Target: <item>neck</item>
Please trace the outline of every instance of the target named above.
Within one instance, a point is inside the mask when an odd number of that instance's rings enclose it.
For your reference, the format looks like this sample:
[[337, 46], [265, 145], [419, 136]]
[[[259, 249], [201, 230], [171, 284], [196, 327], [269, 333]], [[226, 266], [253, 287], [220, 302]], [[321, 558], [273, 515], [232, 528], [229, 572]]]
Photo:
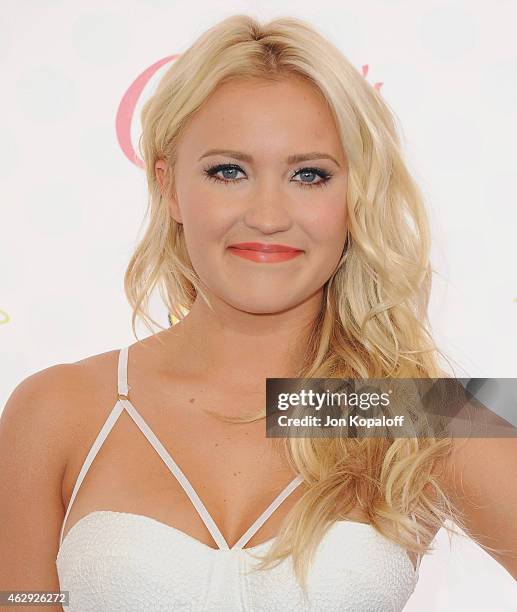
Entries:
[[242, 311], [210, 295], [213, 311], [199, 295], [187, 316], [170, 329], [171, 340], [189, 374], [221, 380], [237, 380], [245, 385], [262, 384], [265, 378], [295, 377], [303, 362], [310, 327], [321, 307], [322, 292], [317, 292], [301, 304], [281, 312], [258, 314]]

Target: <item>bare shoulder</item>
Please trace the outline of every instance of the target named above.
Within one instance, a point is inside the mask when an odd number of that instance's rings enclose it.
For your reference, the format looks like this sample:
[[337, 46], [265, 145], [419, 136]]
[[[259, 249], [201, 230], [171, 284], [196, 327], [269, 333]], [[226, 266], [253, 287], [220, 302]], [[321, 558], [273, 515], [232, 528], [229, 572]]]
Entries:
[[89, 357], [76, 362], [57, 364], [36, 372], [20, 382], [12, 392], [0, 416], [0, 432], [12, 435], [17, 434], [17, 444], [30, 447], [26, 451], [31, 451], [36, 441], [30, 437], [45, 432], [45, 437], [41, 436], [41, 444], [46, 444], [49, 452], [62, 458], [66, 457], [69, 438], [68, 434], [72, 434], [86, 415], [85, 408], [95, 403], [84, 401], [97, 392], [102, 392], [109, 380], [107, 369], [111, 370], [118, 351], [111, 351]]
[[[23, 455], [34, 452], [34, 444], [47, 445], [47, 450], [54, 455], [60, 455], [63, 448], [62, 435], [70, 414], [70, 406], [68, 400], [74, 396], [78, 389], [80, 367], [75, 364], [59, 364], [34, 373], [20, 382], [11, 393], [0, 417], [0, 432], [2, 436], [2, 448], [5, 452], [5, 436], [8, 436], [8, 442], [15, 444], [18, 451], [22, 451]], [[37, 436], [38, 432], [44, 435]]]
[[91, 378], [117, 356], [111, 352], [91, 357], [74, 363], [58, 364], [39, 371], [22, 380], [11, 393], [0, 415], [0, 537], [0, 557], [8, 562], [0, 564], [0, 589], [58, 589], [58, 582], [55, 566], [60, 527], [64, 516], [62, 498], [62, 481], [69, 454], [89, 416], [86, 412], [89, 404], [85, 399], [92, 391]]
[[[444, 461], [444, 468], [441, 473], [443, 482], [450, 493], [459, 498], [477, 491], [481, 492], [489, 486], [496, 487], [505, 481], [509, 466], [515, 465], [517, 461], [517, 438], [472, 438], [456, 438], [451, 441], [450, 451]], [[512, 475], [512, 480], [511, 490], [517, 487]]]
[[451, 450], [445, 462], [445, 468], [442, 472], [441, 479], [442, 486], [462, 516], [467, 534], [503, 567], [517, 580], [517, 523], [514, 519], [514, 510], [517, 505], [517, 481], [514, 467], [517, 463], [517, 438], [457, 438], [452, 441]]

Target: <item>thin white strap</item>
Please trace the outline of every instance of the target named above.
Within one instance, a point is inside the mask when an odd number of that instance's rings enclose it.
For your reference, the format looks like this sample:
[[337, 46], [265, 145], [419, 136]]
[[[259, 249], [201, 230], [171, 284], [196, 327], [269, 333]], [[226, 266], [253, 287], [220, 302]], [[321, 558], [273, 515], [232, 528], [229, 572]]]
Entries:
[[235, 544], [232, 549], [242, 548], [251, 538], [281, 504], [290, 494], [293, 491], [304, 481], [303, 477], [299, 473], [275, 499], [270, 505], [259, 517]]
[[60, 535], [60, 546], [61, 546], [65, 524], [78, 491], [83, 480], [89, 468], [102, 445], [117, 420], [123, 409], [123, 406], [117, 401], [107, 418], [104, 424], [93, 443], [85, 459], [75, 483], [74, 487], [63, 522]]
[[119, 401], [125, 408], [141, 431], [151, 444], [185, 491], [209, 531], [220, 549], [229, 549], [228, 545], [210, 514], [186, 477], [160, 441], [129, 400], [120, 398]]
[[[77, 478], [61, 529], [60, 540], [61, 545], [65, 523], [80, 486], [90, 466], [103, 443], [124, 408], [178, 481], [184, 490], [220, 549], [230, 550], [230, 548], [210, 514], [186, 477], [160, 441], [130, 401], [127, 394], [131, 387], [127, 384], [128, 352], [128, 347], [124, 347], [119, 351], [118, 368], [118, 390], [119, 398], [90, 449]], [[271, 515], [296, 487], [303, 482], [303, 477], [299, 474], [275, 499], [232, 548], [242, 548]]]
[[118, 385], [119, 401], [127, 411], [135, 423], [153, 447], [185, 491], [212, 536], [219, 547], [223, 549], [229, 549], [228, 545], [218, 528], [216, 524], [199, 497], [186, 477], [160, 441], [131, 402], [127, 396], [130, 387], [127, 383], [128, 378], [127, 374], [128, 364], [128, 347], [126, 346], [120, 350], [119, 356], [118, 373]]
[[128, 353], [128, 347], [126, 346], [120, 350], [119, 354], [118, 365], [118, 394], [121, 395], [126, 396], [130, 388], [127, 383], [127, 375]]

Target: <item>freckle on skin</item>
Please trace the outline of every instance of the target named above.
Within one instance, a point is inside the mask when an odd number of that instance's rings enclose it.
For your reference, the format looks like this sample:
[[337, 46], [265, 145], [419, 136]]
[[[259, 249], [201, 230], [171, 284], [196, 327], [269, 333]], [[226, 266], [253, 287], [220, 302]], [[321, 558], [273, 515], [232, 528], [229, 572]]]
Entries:
[[195, 398], [192, 398], [188, 401], [191, 403], [193, 403], [195, 400]]

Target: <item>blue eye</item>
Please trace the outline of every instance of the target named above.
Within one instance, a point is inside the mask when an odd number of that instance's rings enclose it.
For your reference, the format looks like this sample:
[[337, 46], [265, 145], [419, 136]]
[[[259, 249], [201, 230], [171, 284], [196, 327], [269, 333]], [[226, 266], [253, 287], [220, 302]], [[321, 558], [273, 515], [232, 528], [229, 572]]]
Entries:
[[[232, 164], [219, 164], [208, 168], [207, 167], [204, 171], [207, 177], [208, 178], [217, 182], [227, 183], [236, 182], [240, 180], [237, 176], [238, 172], [244, 173], [243, 171], [238, 165]], [[221, 173], [223, 177], [216, 176]]]
[[[298, 183], [302, 187], [322, 187], [326, 185], [332, 176], [332, 173], [322, 169], [313, 167], [305, 167], [297, 170], [291, 177], [292, 182]], [[234, 184], [240, 182], [244, 178], [237, 175], [240, 173], [245, 174], [241, 167], [235, 164], [218, 164], [204, 169], [204, 172], [207, 178], [216, 182], [226, 184]], [[300, 177], [300, 180], [295, 180], [295, 177]], [[315, 181], [314, 179], [320, 179]]]
[[[316, 186], [320, 187], [326, 185], [332, 174], [324, 170], [318, 168], [309, 167], [305, 168], [302, 168], [296, 171], [292, 178], [299, 176], [301, 180], [293, 182], [299, 182], [301, 187], [311, 187]], [[318, 177], [321, 179], [316, 182], [313, 181], [314, 177]]]

